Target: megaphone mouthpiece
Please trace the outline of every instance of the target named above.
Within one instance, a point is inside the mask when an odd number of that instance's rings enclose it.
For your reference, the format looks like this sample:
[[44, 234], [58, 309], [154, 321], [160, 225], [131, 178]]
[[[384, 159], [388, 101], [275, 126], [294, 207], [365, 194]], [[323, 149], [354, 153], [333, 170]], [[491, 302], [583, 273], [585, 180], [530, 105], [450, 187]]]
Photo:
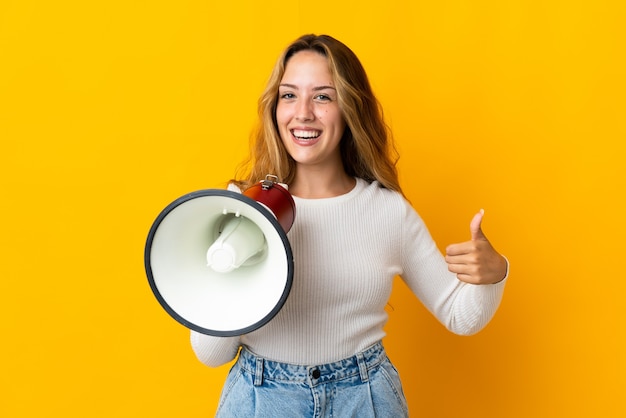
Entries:
[[264, 235], [257, 225], [248, 219], [237, 214], [225, 220], [219, 236], [216, 240], [209, 248], [207, 252], [207, 265], [217, 272], [222, 273], [227, 273], [242, 266], [245, 263], [251, 264], [259, 259], [258, 255], [263, 251], [265, 240]]

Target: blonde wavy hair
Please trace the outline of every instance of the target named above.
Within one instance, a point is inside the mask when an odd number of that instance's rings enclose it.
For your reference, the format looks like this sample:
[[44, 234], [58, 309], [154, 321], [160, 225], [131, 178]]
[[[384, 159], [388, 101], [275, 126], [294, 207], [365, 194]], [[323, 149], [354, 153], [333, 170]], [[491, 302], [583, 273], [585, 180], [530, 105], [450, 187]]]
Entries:
[[294, 179], [296, 168], [295, 162], [288, 153], [279, 135], [276, 119], [276, 111], [279, 85], [283, 77], [288, 60], [299, 51], [312, 50], [326, 57], [337, 92], [339, 106], [347, 126], [339, 144], [344, 168], [347, 174], [370, 182], [377, 181], [384, 187], [401, 193], [396, 166], [398, 155], [389, 129], [384, 120], [382, 108], [372, 90], [366, 73], [358, 57], [344, 44], [328, 35], [315, 35], [311, 34], [302, 36], [289, 45], [280, 56], [272, 72], [266, 87], [258, 102], [258, 124], [251, 137], [251, 151], [249, 157], [238, 167], [236, 179], [231, 181], [244, 190], [265, 178], [267, 174], [276, 175], [281, 182], [288, 184]]

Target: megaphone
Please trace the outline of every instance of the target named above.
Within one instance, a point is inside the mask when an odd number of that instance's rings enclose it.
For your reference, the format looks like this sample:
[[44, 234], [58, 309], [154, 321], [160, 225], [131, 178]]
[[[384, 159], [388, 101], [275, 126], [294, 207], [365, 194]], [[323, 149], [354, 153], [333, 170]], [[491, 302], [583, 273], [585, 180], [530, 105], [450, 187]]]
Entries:
[[279, 184], [275, 176], [268, 175], [264, 180], [241, 193], [218, 189], [199, 190], [180, 197], [171, 203], [158, 215], [149, 232], [145, 248], [144, 261], [149, 284], [157, 300], [170, 316], [188, 328], [204, 334], [216, 336], [234, 336], [251, 332], [265, 325], [279, 312], [288, 297], [293, 279], [293, 255], [287, 235], [295, 219], [295, 203], [287, 189]]

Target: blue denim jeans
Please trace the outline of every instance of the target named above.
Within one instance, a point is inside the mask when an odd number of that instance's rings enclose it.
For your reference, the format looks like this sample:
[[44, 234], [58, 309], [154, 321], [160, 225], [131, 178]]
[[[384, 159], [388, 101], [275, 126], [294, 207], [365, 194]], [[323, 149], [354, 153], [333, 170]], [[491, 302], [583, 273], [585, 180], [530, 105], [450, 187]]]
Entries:
[[305, 366], [282, 363], [259, 358], [244, 347], [241, 351], [238, 359], [230, 371], [223, 389], [216, 417], [221, 418], [278, 418], [282, 417], [295, 418], [313, 418], [330, 417], [343, 418], [356, 417], [361, 418], [380, 417], [397, 418], [408, 417], [407, 405], [397, 371], [388, 358], [380, 341], [366, 350], [354, 356], [334, 363], [312, 366]]

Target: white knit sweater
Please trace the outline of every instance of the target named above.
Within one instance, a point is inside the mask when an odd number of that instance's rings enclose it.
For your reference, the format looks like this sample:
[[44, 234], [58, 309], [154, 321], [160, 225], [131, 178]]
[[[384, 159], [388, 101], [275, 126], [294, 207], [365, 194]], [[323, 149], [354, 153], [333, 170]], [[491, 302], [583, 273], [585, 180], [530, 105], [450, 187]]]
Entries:
[[383, 328], [388, 318], [385, 308], [390, 296], [394, 277], [398, 274], [429, 311], [452, 332], [464, 335], [476, 333], [488, 323], [499, 306], [506, 280], [493, 285], [473, 285], [461, 282], [448, 269], [445, 261], [420, 217], [401, 195], [383, 188], [376, 182], [370, 184], [358, 178], [355, 188], [345, 195], [321, 199], [303, 199], [295, 197], [296, 219], [288, 235], [294, 256], [295, 272], [291, 292], [281, 311], [265, 326], [251, 333], [238, 337], [213, 337], [191, 331], [191, 344], [199, 360], [210, 366], [218, 366], [233, 360], [242, 344], [258, 355], [269, 359], [288, 363], [312, 365], [336, 361], [353, 355], [382, 339], [385, 335]]

